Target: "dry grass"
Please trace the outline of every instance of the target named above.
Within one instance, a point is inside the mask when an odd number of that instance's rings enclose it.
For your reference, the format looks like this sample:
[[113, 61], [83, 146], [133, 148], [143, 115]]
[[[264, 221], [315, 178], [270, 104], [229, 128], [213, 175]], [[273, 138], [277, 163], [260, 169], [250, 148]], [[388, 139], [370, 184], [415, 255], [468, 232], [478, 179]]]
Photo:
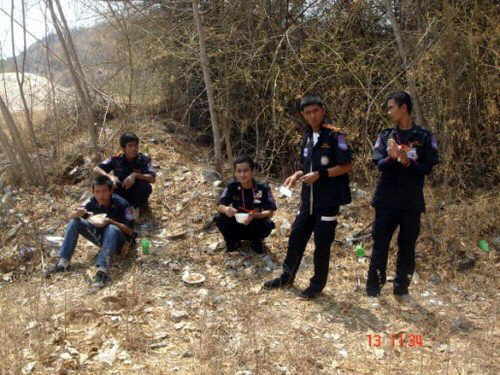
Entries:
[[[41, 262], [47, 262], [48, 249], [12, 274], [13, 281], [0, 283], [0, 337], [0, 374], [17, 374], [34, 362], [33, 374], [233, 374], [245, 370], [257, 374], [497, 374], [500, 368], [494, 353], [498, 352], [499, 327], [496, 318], [498, 311], [497, 252], [485, 253], [475, 250], [477, 240], [497, 235], [495, 221], [500, 203], [497, 196], [487, 192], [463, 201], [435, 189], [427, 189], [429, 211], [423, 222], [423, 232], [418, 245], [418, 276], [411, 289], [416, 304], [409, 306], [399, 305], [390, 294], [390, 283], [377, 304], [363, 295], [363, 285], [367, 267], [366, 260], [358, 261], [350, 248], [336, 243], [333, 251], [329, 283], [322, 296], [314, 301], [303, 301], [297, 298], [298, 290], [306, 286], [313, 270], [310, 244], [294, 288], [267, 293], [260, 289], [262, 282], [280, 271], [267, 269], [265, 259], [250, 253], [230, 255], [210, 250], [209, 245], [221, 240], [217, 232], [199, 230], [213, 213], [212, 187], [201, 178], [204, 155], [194, 153], [190, 144], [180, 144], [171, 136], [160, 132], [156, 123], [148, 123], [137, 128], [154, 159], [161, 167], [152, 202], [160, 229], [148, 235], [153, 241], [155, 255], [118, 260], [112, 271], [113, 285], [95, 294], [87, 294], [86, 275], [96, 249], [81, 241], [74, 260], [76, 271], [47, 280], [40, 278]], [[31, 223], [21, 230], [16, 240], [19, 245], [28, 244], [40, 248], [37, 240], [50, 228], [61, 235], [67, 209], [86, 188], [83, 183], [79, 186], [58, 186], [49, 195], [29, 190], [20, 192], [16, 210], [25, 214]], [[337, 239], [342, 240], [366, 227], [374, 215], [365, 196], [343, 211]], [[398, 333], [423, 335], [423, 348], [391, 346], [389, 336]], [[277, 264], [284, 258], [287, 237], [276, 233], [267, 241]], [[206, 274], [207, 281], [199, 288], [186, 286], [180, 279], [185, 268]], [[285, 219], [292, 220], [297, 202], [279, 199], [278, 226]], [[456, 271], [462, 249], [476, 258], [476, 267], [465, 272]], [[117, 356], [112, 366], [99, 360], [101, 353], [114, 342], [118, 345]], [[386, 345], [378, 348], [368, 346], [368, 334], [385, 337]], [[164, 236], [182, 229], [191, 230], [183, 240], [169, 241]], [[187, 317], [178, 320], [171, 317], [172, 311], [186, 311]], [[437, 274], [443, 279], [438, 285], [429, 281]], [[457, 319], [462, 319], [467, 329], [458, 327]], [[160, 141], [158, 146], [149, 142], [152, 137]], [[138, 125], [122, 124], [127, 130]], [[392, 259], [389, 270], [395, 270]], [[15, 246], [10, 241], [5, 248]], [[443, 200], [445, 209], [439, 209]]]

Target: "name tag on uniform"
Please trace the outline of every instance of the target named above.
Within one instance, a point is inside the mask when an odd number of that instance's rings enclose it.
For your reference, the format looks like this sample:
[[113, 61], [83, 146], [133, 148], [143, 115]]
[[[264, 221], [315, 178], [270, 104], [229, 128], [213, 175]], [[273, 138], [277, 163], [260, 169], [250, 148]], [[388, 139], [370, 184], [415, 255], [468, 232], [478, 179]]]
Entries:
[[303, 151], [303, 157], [307, 157], [308, 155], [308, 148], [305, 148]]
[[320, 147], [320, 148], [324, 149], [328, 149], [332, 147], [327, 143], [322, 143]]
[[254, 204], [260, 204], [261, 202], [261, 200], [257, 199], [255, 199], [254, 202]]
[[324, 166], [328, 165], [329, 161], [329, 158], [326, 156], [322, 156], [320, 161], [322, 166]]

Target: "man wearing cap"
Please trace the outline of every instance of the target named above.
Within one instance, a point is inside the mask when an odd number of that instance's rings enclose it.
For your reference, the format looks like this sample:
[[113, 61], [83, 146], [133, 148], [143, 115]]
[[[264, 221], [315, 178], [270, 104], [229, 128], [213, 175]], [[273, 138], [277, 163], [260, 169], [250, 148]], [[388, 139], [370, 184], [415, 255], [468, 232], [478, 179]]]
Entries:
[[379, 296], [382, 288], [386, 281], [386, 271], [390, 241], [395, 230], [399, 225], [397, 264], [393, 292], [397, 299], [404, 302], [409, 297], [408, 290], [415, 267], [415, 245], [420, 231], [420, 216], [425, 210], [425, 204], [423, 190], [425, 177], [439, 161], [436, 140], [432, 133], [414, 123], [411, 116], [412, 104], [410, 95], [405, 92], [396, 92], [389, 96], [387, 103], [389, 116], [396, 127], [383, 130], [378, 137], [375, 144], [373, 154], [373, 161], [380, 172], [380, 176], [371, 205], [375, 208], [375, 220], [372, 234], [374, 243], [368, 274], [366, 288], [367, 295], [373, 297]]
[[314, 298], [322, 291], [326, 284], [328, 274], [331, 246], [334, 240], [337, 221], [336, 216], [341, 205], [350, 203], [351, 199], [348, 174], [352, 168], [351, 162], [352, 158], [351, 151], [345, 141], [345, 137], [339, 130], [325, 122], [326, 111], [319, 95], [307, 95], [302, 98], [300, 104], [301, 114], [308, 125], [301, 147], [301, 168], [285, 180], [284, 185], [291, 188], [297, 181], [302, 183], [300, 210], [293, 224], [288, 244], [288, 249], [281, 276], [265, 283], [264, 288], [271, 289], [292, 285], [301, 262], [305, 248], [313, 232], [315, 245], [314, 258], [314, 275], [310, 280], [310, 285], [300, 295], [304, 298]]

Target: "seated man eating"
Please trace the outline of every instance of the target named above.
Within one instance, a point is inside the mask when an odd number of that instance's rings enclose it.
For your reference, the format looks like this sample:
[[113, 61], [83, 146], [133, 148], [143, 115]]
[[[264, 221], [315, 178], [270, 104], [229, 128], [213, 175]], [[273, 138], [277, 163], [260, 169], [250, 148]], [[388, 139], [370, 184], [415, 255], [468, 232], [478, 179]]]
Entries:
[[227, 251], [236, 251], [241, 245], [241, 240], [249, 240], [251, 243], [251, 248], [257, 253], [264, 253], [263, 241], [271, 232], [274, 227], [274, 223], [270, 219], [277, 208], [270, 188], [266, 185], [258, 182], [254, 180], [254, 170], [255, 166], [253, 160], [247, 156], [243, 156], [236, 159], [233, 164], [234, 170], [235, 181], [229, 183], [220, 197], [218, 209], [219, 214], [215, 218], [216, 224], [225, 239]]
[[112, 193], [113, 185], [112, 181], [106, 176], [97, 176], [92, 185], [93, 197], [75, 210], [70, 216], [71, 220], [66, 229], [64, 240], [60, 249], [58, 261], [44, 272], [47, 277], [54, 273], [67, 271], [80, 235], [84, 237], [101, 248], [97, 257], [97, 270], [94, 281], [95, 286], [102, 287], [111, 280], [108, 274], [111, 256], [119, 251], [127, 240], [131, 239], [135, 235], [132, 229], [133, 221], [131, 206], [121, 197]]
[[[115, 193], [127, 200], [134, 209], [148, 210], [148, 200], [152, 190], [151, 183], [155, 182], [156, 173], [152, 167], [152, 163], [150, 157], [139, 152], [139, 138], [133, 133], [126, 132], [120, 138], [120, 143], [123, 153], [108, 159], [101, 163], [95, 168], [95, 172], [100, 175], [106, 176], [111, 179], [115, 187]], [[134, 213], [137, 218], [137, 212]]]

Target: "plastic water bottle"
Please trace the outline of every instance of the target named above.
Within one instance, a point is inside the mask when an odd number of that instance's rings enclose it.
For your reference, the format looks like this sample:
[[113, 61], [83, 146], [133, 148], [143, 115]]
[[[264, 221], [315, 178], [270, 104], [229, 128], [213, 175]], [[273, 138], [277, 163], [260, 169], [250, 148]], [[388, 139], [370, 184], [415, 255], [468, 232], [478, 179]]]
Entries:
[[150, 254], [151, 242], [147, 239], [142, 239], [141, 241], [141, 245], [142, 251], [144, 255], [148, 255]]
[[361, 257], [360, 258], [365, 256], [365, 250], [362, 244], [360, 244], [355, 247], [355, 253], [357, 257]]
[[486, 240], [481, 240], [479, 241], [478, 242], [478, 247], [485, 252], [490, 252], [491, 249], [490, 249], [488, 244]]

